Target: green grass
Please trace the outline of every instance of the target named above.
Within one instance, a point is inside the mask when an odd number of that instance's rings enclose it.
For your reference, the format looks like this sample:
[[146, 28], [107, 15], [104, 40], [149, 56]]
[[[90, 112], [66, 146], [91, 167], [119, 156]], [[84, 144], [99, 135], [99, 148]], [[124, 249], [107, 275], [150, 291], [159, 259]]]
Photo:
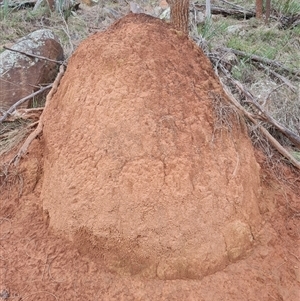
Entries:
[[[217, 52], [220, 47], [226, 47], [236, 49], [250, 54], [254, 54], [269, 59], [274, 60], [291, 69], [300, 69], [300, 26], [288, 29], [280, 29], [278, 20], [272, 18], [268, 25], [261, 20], [254, 18], [247, 20], [241, 19], [216, 17], [212, 22], [198, 26], [198, 32], [204, 38], [211, 52]], [[274, 118], [285, 126], [297, 133], [297, 121], [300, 115], [299, 96], [299, 92], [294, 92], [285, 84], [270, 74], [268, 71], [269, 66], [265, 65], [266, 69], [262, 68], [258, 63], [254, 64], [249, 57], [237, 57], [238, 63], [232, 67], [231, 73], [234, 78], [239, 81], [262, 103], [266, 104], [265, 108]], [[274, 0], [272, 3], [272, 13], [277, 13], [278, 18], [282, 15], [293, 15], [300, 12], [300, 1], [285, 1]], [[300, 83], [299, 77], [285, 72], [280, 74], [287, 79], [299, 91]], [[236, 1], [234, 0], [230, 2], [249, 8], [255, 9], [255, 1]]]
[[250, 63], [252, 62], [247, 62], [247, 59], [241, 59], [238, 65], [234, 66], [231, 72], [232, 72], [232, 76], [239, 81], [243, 83], [253, 84], [256, 80], [257, 82], [257, 69]]
[[249, 53], [250, 54], [254, 54], [270, 59], [279, 61], [291, 68], [299, 68], [300, 56], [300, 49], [295, 48], [295, 42], [297, 45], [297, 30], [287, 30], [283, 31], [276, 28], [270, 28], [263, 26], [244, 31], [242, 36], [238, 33], [228, 37], [228, 40], [226, 44], [227, 47], [232, 48]]
[[0, 43], [3, 44], [14, 42], [18, 39], [28, 34], [36, 29], [39, 29], [35, 25], [37, 18], [32, 17], [30, 12], [24, 11], [17, 11], [15, 12], [11, 11], [7, 12], [2, 7], [0, 10], [0, 18], [2, 18], [0, 25]]
[[296, 160], [300, 161], [300, 152], [296, 151], [294, 151], [293, 150], [292, 155]]
[[223, 34], [226, 30], [230, 23], [225, 21], [216, 23], [209, 20], [202, 24], [198, 27], [198, 34], [201, 34], [202, 37], [208, 40], [212, 40], [212, 39], [217, 37]]
[[46, 29], [50, 29], [59, 37], [67, 57], [69, 57], [78, 44], [89, 35], [88, 24], [85, 20], [76, 16], [69, 18], [68, 22], [65, 22], [62, 15], [56, 12], [50, 12], [47, 7], [40, 7], [37, 11], [33, 12], [31, 9], [16, 11], [6, 10], [3, 6], [0, 10], [0, 18], [2, 18], [0, 24], [0, 52], [4, 51], [1, 46], [16, 42], [18, 39], [23, 37], [36, 30], [44, 28]]
[[286, 15], [290, 15], [299, 14], [300, 12], [300, 1], [298, 0], [274, 0], [272, 1], [271, 2], [272, 8], [276, 10], [278, 13]]
[[0, 20], [1, 22], [5, 21], [10, 18], [9, 17], [11, 13], [12, 9], [10, 8], [9, 7], [9, 2], [8, 0], [4, 0], [3, 3], [3, 4], [0, 10]]

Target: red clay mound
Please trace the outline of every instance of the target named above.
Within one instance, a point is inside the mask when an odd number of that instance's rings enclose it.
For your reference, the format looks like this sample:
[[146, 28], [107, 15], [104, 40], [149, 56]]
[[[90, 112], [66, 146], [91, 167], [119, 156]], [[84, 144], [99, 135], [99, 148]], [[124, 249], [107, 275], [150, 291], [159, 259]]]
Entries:
[[[6, 170], [3, 157], [0, 166], [0, 300], [39, 300], [43, 301], [64, 300], [143, 300], [268, 301], [273, 300], [298, 301], [300, 289], [300, 259], [299, 248], [300, 176], [274, 162], [274, 168], [282, 178], [279, 182], [264, 166], [265, 158], [256, 154], [262, 167], [260, 171], [261, 191], [257, 209], [256, 188], [259, 195], [258, 168], [253, 157], [251, 145], [232, 114], [231, 130], [228, 119], [222, 119], [220, 112], [233, 112], [225, 103], [213, 111], [207, 92], [223, 95], [208, 62], [192, 43], [168, 30], [160, 21], [143, 16], [128, 16], [112, 27], [108, 32], [97, 35], [84, 43], [72, 60], [67, 73], [49, 111], [43, 139], [36, 139], [17, 169]], [[200, 280], [164, 280], [146, 278], [142, 275], [172, 278], [199, 277], [209, 274]], [[49, 228], [47, 211], [42, 208], [41, 196], [42, 185], [45, 204], [50, 209], [51, 221], [54, 231]], [[218, 130], [221, 120], [229, 126]], [[143, 276], [124, 276], [125, 271]], [[69, 234], [78, 247], [64, 237]], [[150, 268], [157, 262], [156, 274]], [[55, 229], [60, 229], [65, 236], [59, 236]], [[118, 270], [121, 275], [106, 270]], [[43, 175], [43, 156], [46, 162]], [[167, 56], [171, 48], [173, 57]], [[140, 48], [148, 55], [141, 55]], [[120, 68], [115, 65], [123, 60]]]
[[258, 207], [260, 192], [259, 166], [256, 161], [252, 147], [243, 126], [239, 124], [234, 113], [228, 115], [232, 125], [219, 131], [216, 127], [219, 121], [216, 113], [219, 109], [213, 99], [223, 97], [223, 92], [208, 60], [193, 42], [171, 30], [161, 21], [145, 15], [129, 15], [118, 22], [107, 31], [93, 36], [82, 43], [70, 61], [58, 92], [52, 100], [46, 117], [44, 131], [45, 147], [44, 178], [41, 196], [44, 208], [49, 214], [51, 227], [62, 232], [74, 241], [81, 253], [86, 254], [101, 262], [111, 271], [168, 279], [200, 278], [222, 269], [228, 264], [246, 256], [260, 227], [261, 219]]

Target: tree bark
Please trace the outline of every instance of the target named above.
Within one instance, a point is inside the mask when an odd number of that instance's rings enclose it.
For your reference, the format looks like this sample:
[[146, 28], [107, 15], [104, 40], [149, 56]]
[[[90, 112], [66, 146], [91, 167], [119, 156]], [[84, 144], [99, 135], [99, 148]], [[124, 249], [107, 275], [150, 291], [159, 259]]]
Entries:
[[175, 29], [182, 31], [184, 34], [188, 35], [189, 15], [189, 0], [166, 0], [170, 7], [170, 13], [171, 23]]
[[256, 18], [260, 19], [262, 18], [263, 10], [263, 0], [256, 0]]

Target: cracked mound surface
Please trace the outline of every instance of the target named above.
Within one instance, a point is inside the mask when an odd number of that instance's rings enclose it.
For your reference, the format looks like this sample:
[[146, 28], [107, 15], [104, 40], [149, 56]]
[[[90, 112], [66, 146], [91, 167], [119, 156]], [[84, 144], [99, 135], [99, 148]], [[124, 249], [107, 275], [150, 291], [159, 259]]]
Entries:
[[82, 254], [87, 254], [110, 270], [122, 274], [137, 274], [152, 278], [170, 279], [200, 278], [213, 273], [246, 256], [252, 248], [253, 240], [260, 229], [261, 219], [257, 203], [260, 196], [259, 166], [255, 160], [252, 147], [243, 125], [238, 122], [234, 114], [229, 115], [232, 127], [218, 129], [218, 108], [212, 99], [225, 97], [208, 60], [194, 43], [172, 30], [160, 20], [144, 15], [128, 15], [105, 32], [94, 35], [82, 43], [71, 59], [58, 91], [49, 105], [44, 128], [45, 151], [44, 162], [44, 177], [41, 195], [44, 210], [50, 216], [50, 226], [72, 239]]

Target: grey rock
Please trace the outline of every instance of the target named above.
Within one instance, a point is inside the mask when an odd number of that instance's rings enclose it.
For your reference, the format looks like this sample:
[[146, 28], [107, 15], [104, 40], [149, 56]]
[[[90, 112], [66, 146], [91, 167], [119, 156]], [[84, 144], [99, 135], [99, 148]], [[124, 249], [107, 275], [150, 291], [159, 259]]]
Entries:
[[[7, 110], [10, 107], [20, 99], [38, 90], [40, 85], [52, 83], [58, 71], [58, 64], [50, 61], [30, 57], [20, 53], [8, 50], [4, 50], [0, 55], [0, 85], [1, 89], [0, 106], [1, 111]], [[31, 33], [28, 35], [18, 40], [11, 48], [14, 50], [20, 51], [31, 54], [48, 58], [54, 60], [59, 61], [63, 61], [63, 50], [58, 38], [51, 30], [43, 29]], [[28, 107], [29, 101], [20, 106], [23, 107]]]

